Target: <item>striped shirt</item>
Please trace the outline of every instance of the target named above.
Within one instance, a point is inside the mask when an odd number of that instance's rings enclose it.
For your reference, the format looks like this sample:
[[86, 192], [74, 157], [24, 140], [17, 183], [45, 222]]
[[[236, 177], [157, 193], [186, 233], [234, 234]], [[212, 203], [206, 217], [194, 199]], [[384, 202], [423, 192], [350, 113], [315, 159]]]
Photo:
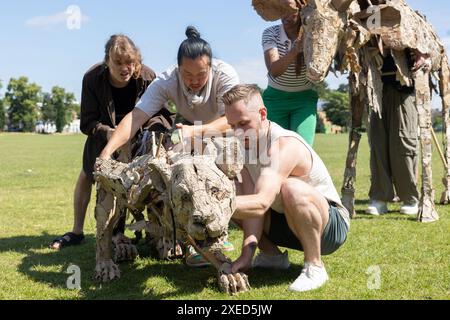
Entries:
[[[297, 76], [296, 71], [296, 63], [294, 60], [285, 72], [281, 75], [277, 77], [274, 77], [268, 72], [268, 85], [276, 89], [288, 92], [296, 92], [308, 90], [314, 88], [314, 85], [306, 78], [306, 65], [302, 64], [300, 75]], [[285, 56], [291, 49], [293, 44], [286, 34], [286, 33], [282, 24], [278, 25], [272, 26], [264, 30], [262, 37], [262, 44], [264, 52], [265, 52], [271, 49], [276, 49], [280, 57]]]

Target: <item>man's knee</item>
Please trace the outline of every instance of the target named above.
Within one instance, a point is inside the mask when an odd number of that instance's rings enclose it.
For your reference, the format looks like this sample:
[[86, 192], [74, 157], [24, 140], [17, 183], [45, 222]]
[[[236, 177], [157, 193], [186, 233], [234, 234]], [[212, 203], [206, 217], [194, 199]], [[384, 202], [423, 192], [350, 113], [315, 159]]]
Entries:
[[311, 198], [305, 190], [305, 183], [301, 181], [297, 181], [288, 179], [282, 184], [281, 191], [282, 198], [285, 209], [290, 208], [295, 209], [299, 213], [304, 212], [311, 204]]
[[[311, 219], [314, 219], [320, 216], [326, 220], [329, 206], [327, 200], [317, 191], [307, 183], [297, 179], [288, 179], [282, 186], [281, 191], [285, 214], [299, 216], [307, 216]], [[312, 214], [317, 213], [319, 214]]]

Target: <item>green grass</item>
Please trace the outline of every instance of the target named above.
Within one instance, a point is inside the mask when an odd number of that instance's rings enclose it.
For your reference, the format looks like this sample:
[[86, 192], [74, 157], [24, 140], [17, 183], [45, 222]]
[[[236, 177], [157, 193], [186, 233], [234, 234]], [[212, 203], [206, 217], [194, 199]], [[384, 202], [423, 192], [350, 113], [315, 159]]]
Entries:
[[[81, 156], [85, 137], [80, 135], [66, 136], [56, 135], [52, 136], [23, 134], [0, 134], [0, 299], [230, 299], [227, 295], [220, 293], [217, 287], [213, 268], [191, 269], [179, 262], [160, 262], [144, 254], [134, 262], [121, 264], [122, 278], [111, 283], [101, 285], [91, 280], [95, 259], [95, 220], [93, 216], [93, 200], [89, 208], [85, 230], [87, 237], [84, 245], [56, 252], [45, 248], [54, 237], [70, 230], [73, 218], [72, 197], [75, 182], [81, 167]], [[370, 182], [367, 141], [365, 135], [362, 140], [358, 160], [357, 203], [358, 215], [352, 222], [348, 240], [336, 253], [323, 259], [331, 280], [319, 290], [302, 294], [288, 292], [287, 287], [299, 275], [303, 261], [303, 254], [292, 250], [288, 251], [292, 265], [288, 271], [276, 271], [252, 270], [249, 274], [252, 290], [231, 299], [450, 299], [450, 206], [437, 206], [441, 220], [431, 224], [421, 224], [394, 211], [385, 216], [373, 217], [362, 214], [367, 204], [367, 195]], [[315, 147], [328, 167], [336, 185], [340, 191], [347, 145], [347, 135], [318, 135]], [[81, 290], [68, 290], [65, 285], [68, 276], [65, 272], [70, 264], [77, 264], [81, 269]], [[367, 284], [370, 279], [366, 271], [370, 266], [379, 266], [381, 270], [381, 287], [377, 290], [369, 290]], [[434, 158], [434, 183], [437, 199], [443, 190], [440, 181], [443, 170], [436, 152]], [[231, 230], [230, 239], [236, 247], [240, 248], [241, 234], [236, 230]], [[230, 257], [237, 258], [239, 249], [230, 253]], [[398, 205], [393, 205], [391, 210], [398, 210]]]

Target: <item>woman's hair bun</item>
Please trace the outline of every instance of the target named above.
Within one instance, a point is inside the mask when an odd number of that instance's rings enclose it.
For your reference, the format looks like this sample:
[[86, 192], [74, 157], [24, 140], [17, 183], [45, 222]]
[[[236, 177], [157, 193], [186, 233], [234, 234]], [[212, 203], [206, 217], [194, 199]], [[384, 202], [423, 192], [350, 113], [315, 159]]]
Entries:
[[200, 38], [200, 34], [196, 28], [192, 26], [188, 26], [185, 33], [188, 39], [191, 38]]

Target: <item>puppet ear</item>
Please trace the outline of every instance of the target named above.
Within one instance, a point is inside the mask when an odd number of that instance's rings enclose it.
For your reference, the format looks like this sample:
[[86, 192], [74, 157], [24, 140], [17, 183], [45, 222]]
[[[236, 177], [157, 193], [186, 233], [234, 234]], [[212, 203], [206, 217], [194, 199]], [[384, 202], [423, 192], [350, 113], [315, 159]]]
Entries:
[[284, 15], [291, 14], [297, 12], [298, 8], [297, 6], [291, 4], [292, 1], [280, 0], [252, 0], [252, 4], [255, 10], [264, 20], [269, 21], [275, 21], [281, 19]]
[[156, 190], [162, 192], [169, 191], [170, 187], [171, 171], [171, 166], [164, 161], [157, 159], [152, 159], [148, 164], [150, 170], [150, 175], [152, 183]]
[[345, 12], [349, 8], [351, 4], [354, 0], [332, 0], [331, 2], [335, 9], [340, 12]]
[[233, 179], [239, 174], [243, 167], [244, 160], [242, 148], [240, 141], [234, 137], [213, 137], [215, 138], [204, 139], [205, 144], [206, 142], [205, 154], [211, 157], [217, 166], [228, 178]]

